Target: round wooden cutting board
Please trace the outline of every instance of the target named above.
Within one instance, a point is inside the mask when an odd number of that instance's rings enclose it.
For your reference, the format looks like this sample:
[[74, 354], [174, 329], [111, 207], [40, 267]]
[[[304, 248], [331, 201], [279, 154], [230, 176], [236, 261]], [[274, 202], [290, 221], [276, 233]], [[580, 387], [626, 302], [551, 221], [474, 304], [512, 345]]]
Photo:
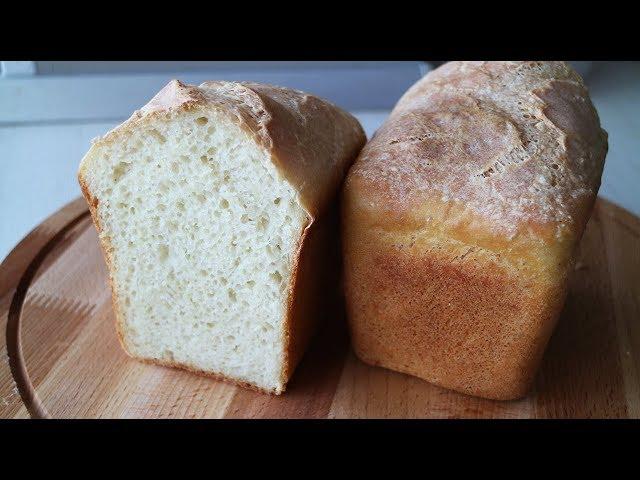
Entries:
[[640, 417], [640, 219], [600, 198], [582, 241], [566, 305], [548, 349], [533, 392], [522, 401], [498, 402], [474, 398], [438, 388], [416, 378], [363, 364], [350, 351], [344, 318], [331, 319], [316, 338], [297, 369], [286, 393], [279, 397], [254, 392], [188, 372], [141, 363], [126, 356], [116, 338], [106, 269], [84, 199], [78, 199], [56, 213], [31, 232], [0, 265], [0, 331], [6, 335], [0, 349], [0, 418], [52, 417], [57, 418], [94, 417], [195, 418], [205, 417], [284, 418], [477, 418]]

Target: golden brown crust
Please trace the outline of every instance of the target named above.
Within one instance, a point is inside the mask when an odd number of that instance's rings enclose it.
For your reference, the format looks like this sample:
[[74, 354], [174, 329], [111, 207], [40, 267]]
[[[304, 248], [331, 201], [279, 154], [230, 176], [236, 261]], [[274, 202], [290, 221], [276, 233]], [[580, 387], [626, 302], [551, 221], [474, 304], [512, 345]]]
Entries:
[[121, 338], [121, 344], [125, 352], [130, 357], [148, 364], [172, 368], [176, 368], [190, 372], [195, 374], [212, 378], [219, 381], [223, 381], [240, 387], [267, 394], [278, 395], [284, 393], [285, 389], [278, 391], [274, 389], [266, 389], [250, 382], [242, 381], [235, 378], [226, 376], [221, 373], [217, 373], [203, 370], [188, 364], [162, 359], [139, 357], [131, 354], [128, 350]]
[[564, 299], [564, 279], [561, 275], [553, 281], [524, 275], [497, 255], [482, 249], [422, 236], [404, 236], [362, 227], [356, 223], [345, 226], [349, 244], [345, 257], [347, 303], [354, 351], [365, 362], [418, 376], [436, 384], [466, 393], [497, 399], [517, 398], [525, 394], [532, 380], [549, 333]]
[[[271, 160], [281, 174], [296, 190], [309, 219], [300, 237], [298, 251], [293, 263], [285, 323], [284, 362], [282, 377], [283, 389], [300, 359], [320, 319], [312, 306], [318, 306], [319, 286], [326, 287], [322, 272], [335, 271], [335, 262], [328, 261], [325, 253], [331, 252], [330, 242], [337, 237], [335, 199], [346, 172], [366, 140], [363, 130], [355, 118], [326, 101], [299, 91], [257, 83], [206, 82], [198, 87], [186, 85], [175, 79], [159, 92], [151, 101], [122, 124], [94, 142], [92, 149], [124, 139], [131, 131], [160, 117], [183, 111], [213, 109], [224, 114], [252, 136], [269, 153]], [[101, 245], [108, 268], [118, 337], [124, 349], [128, 352], [122, 316], [119, 306], [112, 272], [111, 247], [108, 239], [101, 235]], [[90, 151], [80, 165], [78, 177], [83, 193], [89, 204], [93, 220], [99, 233], [101, 229], [97, 212], [97, 200], [93, 198], [84, 179], [85, 171], [89, 166]], [[202, 373], [193, 367], [159, 359], [146, 359], [152, 362], [183, 368]], [[327, 238], [326, 217], [334, 218], [332, 233]], [[233, 381], [239, 385], [250, 386], [245, 382]], [[306, 298], [309, 302], [301, 302], [299, 298]], [[221, 379], [220, 374], [210, 374]]]
[[388, 119], [362, 151], [347, 177], [344, 194], [343, 227], [347, 305], [355, 352], [365, 361], [422, 377], [441, 386], [484, 397], [500, 399], [519, 398], [528, 390], [564, 300], [568, 267], [595, 200], [607, 147], [606, 137], [580, 78], [563, 62], [451, 62], [424, 77], [403, 96]]

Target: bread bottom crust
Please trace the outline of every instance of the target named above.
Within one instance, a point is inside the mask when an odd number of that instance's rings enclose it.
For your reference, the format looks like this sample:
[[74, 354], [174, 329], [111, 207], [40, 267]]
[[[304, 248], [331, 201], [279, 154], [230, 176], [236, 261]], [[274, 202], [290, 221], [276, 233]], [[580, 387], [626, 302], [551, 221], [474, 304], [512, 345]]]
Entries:
[[237, 379], [232, 377], [225, 376], [224, 374], [202, 370], [188, 364], [170, 361], [161, 359], [145, 358], [132, 355], [123, 345], [123, 348], [128, 356], [144, 363], [162, 366], [172, 368], [176, 368], [190, 372], [195, 374], [212, 378], [216, 380], [221, 381], [258, 392], [274, 395], [281, 395], [286, 389], [286, 383], [283, 387], [279, 392], [275, 389], [266, 389], [255, 384]]
[[262, 393], [267, 393], [273, 395], [281, 395], [287, 388], [286, 382], [280, 391], [273, 389], [266, 389], [253, 383], [230, 377], [218, 372], [213, 372], [200, 369], [190, 364], [155, 358], [144, 357], [132, 354], [129, 349], [125, 341], [118, 316], [116, 314], [116, 324], [117, 336], [124, 352], [131, 358], [146, 364], [157, 365], [164, 367], [175, 368], [187, 371], [198, 375], [207, 377]]

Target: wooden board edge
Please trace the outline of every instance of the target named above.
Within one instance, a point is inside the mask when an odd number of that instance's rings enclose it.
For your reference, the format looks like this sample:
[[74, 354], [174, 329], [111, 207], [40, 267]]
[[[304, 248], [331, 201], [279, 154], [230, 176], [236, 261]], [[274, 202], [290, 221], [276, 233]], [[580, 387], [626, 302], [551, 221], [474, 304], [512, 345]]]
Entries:
[[42, 407], [29, 381], [24, 363], [20, 346], [20, 317], [23, 303], [29, 287], [40, 267], [49, 254], [72, 228], [90, 215], [85, 200], [81, 197], [64, 206], [31, 231], [28, 235], [19, 242], [0, 265], [0, 330], [4, 333], [3, 344], [0, 348], [2, 359], [0, 363], [0, 418], [5, 418], [16, 412], [21, 406], [26, 407], [32, 417], [40, 418], [48, 416]]

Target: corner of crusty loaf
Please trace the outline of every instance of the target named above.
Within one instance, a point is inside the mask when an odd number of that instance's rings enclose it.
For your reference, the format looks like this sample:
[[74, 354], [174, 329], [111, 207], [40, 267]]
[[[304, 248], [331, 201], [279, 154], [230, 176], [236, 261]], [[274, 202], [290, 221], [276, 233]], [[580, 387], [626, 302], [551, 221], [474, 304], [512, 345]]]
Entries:
[[80, 165], [78, 177], [96, 224], [109, 269], [119, 337], [128, 354], [146, 361], [190, 369], [277, 394], [286, 386], [286, 320], [301, 237], [310, 220], [294, 189], [273, 165], [269, 151], [241, 124], [222, 110], [194, 102], [185, 94], [174, 108], [166, 108], [167, 97], [175, 102], [180, 83], [167, 86], [175, 91], [157, 96], [147, 109], [94, 143]]

